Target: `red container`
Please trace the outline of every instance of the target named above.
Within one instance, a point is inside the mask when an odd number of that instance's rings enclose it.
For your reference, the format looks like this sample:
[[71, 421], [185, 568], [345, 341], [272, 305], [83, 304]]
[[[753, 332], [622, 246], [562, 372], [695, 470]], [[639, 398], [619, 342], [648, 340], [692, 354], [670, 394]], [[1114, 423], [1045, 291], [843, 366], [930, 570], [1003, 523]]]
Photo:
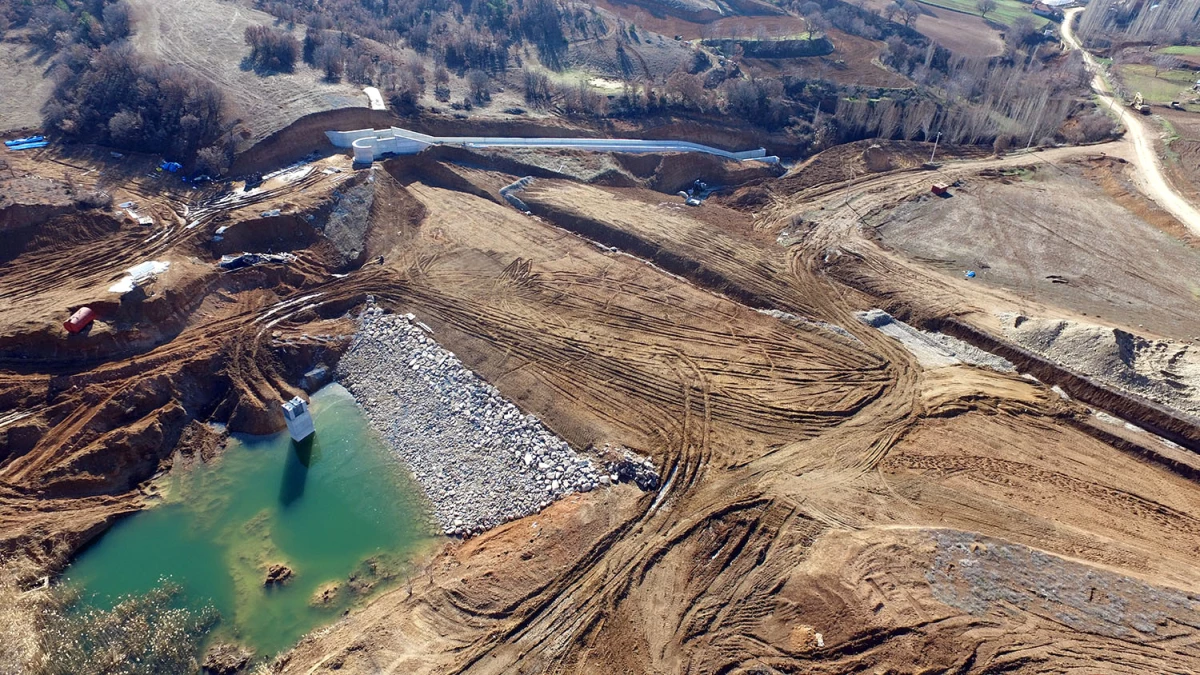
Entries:
[[85, 306], [79, 309], [63, 324], [65, 329], [71, 333], [79, 333], [95, 320], [95, 312], [90, 308]]

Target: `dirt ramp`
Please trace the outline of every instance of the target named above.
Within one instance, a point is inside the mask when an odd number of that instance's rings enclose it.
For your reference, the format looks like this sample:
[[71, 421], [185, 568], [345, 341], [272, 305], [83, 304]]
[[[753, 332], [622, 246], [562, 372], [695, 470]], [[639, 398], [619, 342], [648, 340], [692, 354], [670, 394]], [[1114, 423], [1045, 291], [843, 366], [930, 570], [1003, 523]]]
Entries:
[[677, 153], [663, 155], [651, 178], [647, 182], [647, 187], [662, 192], [671, 193], [691, 187], [696, 180], [701, 180], [713, 186], [737, 186], [754, 180], [772, 178], [782, 174], [784, 170], [780, 166], [756, 161], [740, 162], [725, 160], [715, 156], [695, 153]]
[[306, 219], [305, 214], [296, 213], [265, 217], [253, 218], [236, 222], [230, 225], [219, 235], [221, 239], [212, 241], [211, 248], [214, 254], [219, 255], [244, 252], [282, 252], [307, 248], [318, 240], [319, 234], [311, 222]]
[[0, 234], [3, 238], [3, 243], [0, 247], [0, 264], [9, 262], [24, 254], [41, 252], [46, 253], [61, 251], [92, 241], [103, 239], [121, 230], [122, 223], [106, 212], [80, 212], [72, 207], [19, 205], [0, 211]]

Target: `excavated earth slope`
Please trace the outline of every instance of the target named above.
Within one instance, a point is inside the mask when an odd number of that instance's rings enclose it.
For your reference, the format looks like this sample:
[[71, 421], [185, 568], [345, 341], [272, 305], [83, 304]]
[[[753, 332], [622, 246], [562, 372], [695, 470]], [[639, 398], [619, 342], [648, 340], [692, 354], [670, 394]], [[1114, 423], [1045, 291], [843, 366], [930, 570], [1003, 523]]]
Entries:
[[[961, 365], [923, 368], [903, 344], [856, 319], [856, 313], [881, 306], [904, 320], [968, 315], [972, 309], [1013, 308], [1001, 289], [959, 291], [946, 280], [864, 238], [856, 214], [910, 197], [925, 178], [888, 172], [837, 193], [827, 185], [773, 193], [767, 205], [741, 212], [711, 201], [694, 210], [668, 194], [539, 178], [518, 194], [535, 215], [518, 213], [498, 193], [520, 177], [445, 160], [418, 168], [399, 158], [376, 170], [364, 259], [383, 260], [333, 277], [342, 260], [323, 242], [301, 250], [295, 264], [213, 275], [202, 298], [175, 327], [128, 354], [5, 360], [0, 366], [0, 402], [23, 416], [0, 426], [0, 526], [5, 547], [60, 558], [138, 500], [136, 488], [174, 448], [191, 446], [190, 419], [227, 420], [235, 430], [278, 429], [277, 400], [296, 394], [300, 374], [314, 363], [334, 363], [354, 325], [342, 318], [371, 296], [388, 311], [414, 314], [469, 368], [581, 453], [616, 444], [652, 458], [662, 479], [656, 490], [602, 486], [465, 540], [453, 540], [406, 584], [309, 637], [267, 666], [272, 673], [1033, 672], [1040, 671], [1187, 672], [1200, 658], [1200, 486], [1088, 430], [1089, 410], [1024, 377]], [[183, 226], [135, 254], [210, 262], [214, 211], [192, 206]], [[290, 213], [326, 213], [311, 201], [341, 182], [338, 173], [316, 178], [219, 217], [246, 220], [277, 204]], [[13, 272], [33, 269], [21, 255], [0, 269], [0, 293], [20, 292]], [[67, 259], [55, 268], [62, 278], [104, 276]], [[777, 244], [779, 231], [805, 224], [791, 246]]]

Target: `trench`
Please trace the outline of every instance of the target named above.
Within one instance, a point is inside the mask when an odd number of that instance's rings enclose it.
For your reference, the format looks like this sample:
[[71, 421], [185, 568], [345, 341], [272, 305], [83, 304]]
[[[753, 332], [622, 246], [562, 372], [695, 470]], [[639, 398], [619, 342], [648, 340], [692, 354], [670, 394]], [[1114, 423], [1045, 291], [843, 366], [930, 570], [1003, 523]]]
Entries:
[[[429, 535], [429, 515], [420, 490], [394, 456], [377, 440], [350, 394], [339, 385], [329, 385], [312, 396], [311, 409], [317, 432], [300, 444], [284, 433], [264, 436], [232, 435], [225, 451], [214, 460], [167, 474], [158, 483], [164, 496], [160, 503], [120, 522], [78, 556], [65, 572], [64, 581], [82, 592], [81, 608], [109, 609], [124, 596], [148, 592], [166, 579], [182, 588], [177, 602], [194, 609], [211, 606], [221, 617], [205, 643], [231, 642], [253, 649], [261, 660], [291, 647], [303, 634], [339, 618], [343, 613], [410, 575], [416, 561], [439, 540]], [[284, 564], [295, 573], [285, 584], [265, 586], [266, 569], [273, 564]]]

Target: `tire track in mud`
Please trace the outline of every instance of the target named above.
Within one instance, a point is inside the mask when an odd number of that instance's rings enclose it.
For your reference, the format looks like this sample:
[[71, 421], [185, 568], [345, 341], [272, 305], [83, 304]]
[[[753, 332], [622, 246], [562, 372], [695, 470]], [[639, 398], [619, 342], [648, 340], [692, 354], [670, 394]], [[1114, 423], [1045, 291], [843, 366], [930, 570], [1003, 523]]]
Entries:
[[[542, 274], [502, 302], [488, 302], [433, 285], [438, 273], [429, 267], [411, 283], [390, 285], [379, 275], [353, 283], [354, 291], [452, 327], [501, 351], [516, 352], [540, 371], [542, 381], [565, 395], [616, 388], [625, 396], [605, 399], [606, 416], [611, 422], [651, 426], [664, 443], [654, 451], [664, 480], [658, 493], [641, 498], [637, 515], [615, 527], [568, 569], [504, 609], [499, 625], [458, 652], [452, 672], [495, 669], [494, 657], [509, 659], [511, 645], [519, 645], [520, 658], [549, 672], [565, 672], [578, 650], [601, 638], [604, 622], [641, 586], [662, 568], [678, 569], [675, 552], [690, 545], [700, 531], [735, 513], [798, 513], [794, 497], [774, 494], [770, 479], [756, 486], [757, 478], [787, 469], [813, 438], [841, 445], [846, 466], [835, 467], [847, 482], [874, 469], [914, 414], [915, 376], [905, 351], [859, 328], [843, 298], [803, 260], [796, 265], [783, 258], [778, 263], [794, 277], [768, 281], [774, 295], [791, 295], [797, 300], [773, 307], [794, 311], [801, 304], [818, 318], [842, 323], [863, 334], [865, 349], [856, 352], [839, 341], [779, 325], [765, 336], [713, 325], [713, 316], [676, 304], [645, 286], [619, 285], [629, 297], [594, 299], [586, 294], [597, 281], [582, 274]], [[771, 590], [804, 550], [772, 545], [789, 522], [810, 533], [823, 528], [810, 517], [787, 515], [773, 525], [761, 524], [761, 514], [729, 550], [721, 570], [755, 570], [753, 599], [732, 595], [740, 584], [697, 592], [674, 626], [732, 623], [733, 610], [717, 611], [720, 607], [757, 605], [760, 616], [769, 610]], [[791, 449], [746, 462], [734, 448], [713, 449], [717, 426], [781, 437]], [[571, 317], [621, 335], [606, 342], [563, 333]], [[464, 592], [456, 592], [450, 604], [468, 621], [495, 617]], [[770, 384], [799, 391], [786, 406], [760, 400]], [[673, 633], [696, 636], [699, 628], [658, 635], [667, 651], [679, 649]], [[765, 266], [751, 267], [739, 281], [761, 285]], [[738, 256], [722, 251], [720, 265], [735, 268]], [[629, 304], [636, 298], [655, 310], [634, 310]], [[718, 386], [712, 378], [736, 380], [739, 386]], [[744, 363], [748, 353], [762, 355], [756, 364]], [[727, 350], [731, 356], [716, 359], [710, 354]], [[670, 321], [658, 312], [677, 310]], [[518, 312], [520, 304], [543, 306]], [[807, 410], [794, 408], [807, 399]]]
[[[703, 306], [678, 279], [648, 268], [626, 279], [619, 274], [624, 255], [590, 272], [538, 269], [538, 262], [503, 260], [496, 270], [452, 267], [444, 258], [455, 253], [414, 251], [412, 268], [365, 268], [344, 279], [318, 283], [315, 266], [309, 282], [267, 307], [256, 307], [190, 330], [140, 357], [138, 367], [115, 363], [85, 375], [116, 386], [184, 358], [227, 357], [230, 397], [244, 397], [250, 409], [284, 393], [266, 346], [274, 327], [286, 328], [308, 316], [339, 314], [370, 296], [398, 311], [412, 311], [434, 326], [445, 326], [492, 353], [510, 356], [504, 367], [532, 372], [540, 384], [595, 418], [648, 439], [663, 479], [658, 492], [642, 495], [633, 511], [539, 583], [498, 601], [487, 589], [436, 587], [420, 600], [451, 620], [477, 628], [470, 641], [456, 644], [448, 672], [539, 670], [558, 673], [578, 669], [580, 654], [603, 650], [622, 631], [614, 617], [635, 610], [656, 585], [679, 580], [681, 589], [644, 629], [657, 668], [726, 673], [764, 662], [781, 671], [804, 671], [811, 656], [756, 638], [751, 631], [776, 609], [776, 596], [817, 535], [831, 527], [853, 529], [865, 525], [844, 501], [844, 492], [861, 489], [921, 416], [920, 371], [904, 348], [854, 319], [855, 299], [826, 274], [825, 254], [849, 229], [828, 228], [786, 253], [767, 251], [765, 265], [750, 264], [726, 241], [708, 251], [703, 229], [686, 236], [687, 252], [671, 251], [691, 270], [716, 269], [721, 277], [691, 277], [692, 284], [725, 297]], [[841, 666], [934, 624], [919, 623], [891, 631], [867, 632], [825, 654]], [[780, 309], [843, 326], [861, 340], [860, 346], [763, 318], [746, 307]], [[77, 417], [61, 431], [63, 440], [87, 421]], [[857, 219], [846, 216], [833, 224], [854, 229]], [[748, 449], [737, 444], [753, 435], [758, 444]], [[667, 250], [672, 239], [653, 242]]]

